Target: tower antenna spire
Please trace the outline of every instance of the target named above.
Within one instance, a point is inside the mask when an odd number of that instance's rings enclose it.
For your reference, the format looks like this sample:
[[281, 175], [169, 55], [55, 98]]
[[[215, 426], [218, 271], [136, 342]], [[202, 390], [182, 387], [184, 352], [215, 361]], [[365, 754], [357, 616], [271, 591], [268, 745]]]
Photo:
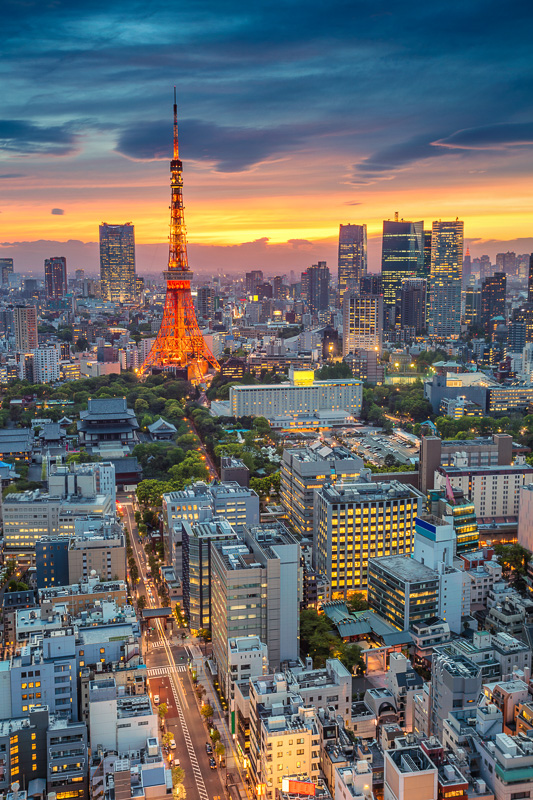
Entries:
[[174, 149], [173, 153], [175, 159], [179, 158], [178, 130], [177, 104], [176, 95], [176, 86], [174, 86], [174, 94], [173, 117], [173, 143]]

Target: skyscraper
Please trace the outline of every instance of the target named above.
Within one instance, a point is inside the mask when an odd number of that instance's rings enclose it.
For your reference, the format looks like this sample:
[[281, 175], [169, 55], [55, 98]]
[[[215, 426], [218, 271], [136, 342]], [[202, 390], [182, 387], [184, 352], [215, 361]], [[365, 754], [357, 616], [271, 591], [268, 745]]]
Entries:
[[463, 261], [462, 282], [463, 289], [469, 285], [472, 273], [472, 263], [469, 248], [467, 248], [466, 254]]
[[368, 273], [360, 279], [360, 294], [383, 295], [382, 277], [381, 273]]
[[431, 254], [432, 230], [424, 230], [424, 276], [420, 275], [419, 277], [423, 277], [429, 280], [431, 269]]
[[44, 264], [45, 276], [45, 288], [47, 299], [60, 299], [67, 293], [67, 270], [65, 257], [53, 257], [45, 260]]
[[493, 275], [485, 278], [482, 283], [481, 294], [481, 318], [483, 329], [486, 334], [490, 332], [491, 326], [491, 319], [497, 316], [505, 317], [506, 281], [506, 274], [503, 272], [495, 272]]
[[399, 301], [402, 282], [407, 278], [424, 277], [424, 236], [423, 221], [415, 222], [398, 220], [396, 215], [395, 221], [387, 220], [383, 222], [382, 259], [382, 272], [384, 312], [384, 319], [385, 327], [390, 328], [395, 326]]
[[2, 286], [8, 285], [9, 281], [9, 274], [12, 274], [14, 270], [14, 263], [12, 258], [0, 258], [0, 274]]
[[341, 299], [347, 287], [356, 288], [359, 284], [361, 279], [367, 272], [367, 229], [366, 224], [359, 225], [355, 224], [341, 224], [339, 231], [338, 262], [338, 282]]
[[460, 333], [462, 274], [464, 227], [463, 221], [433, 221], [432, 232], [429, 325], [429, 333], [430, 337], [441, 339], [458, 338]]
[[383, 299], [381, 295], [363, 295], [348, 289], [345, 293], [343, 299], [343, 356], [361, 349], [381, 352], [383, 325]]
[[252, 295], [256, 293], [257, 286], [263, 282], [263, 274], [262, 270], [253, 270], [245, 274], [245, 288], [246, 294], [250, 294]]
[[27, 352], [36, 349], [38, 345], [37, 311], [35, 306], [18, 306], [13, 309], [13, 323], [15, 335], [16, 350]]
[[114, 302], [133, 301], [135, 297], [135, 252], [134, 227], [130, 222], [120, 225], [102, 224], [99, 229], [100, 241], [100, 273], [102, 293], [102, 299]]
[[427, 280], [420, 278], [411, 278], [403, 281], [401, 288], [401, 297], [400, 308], [401, 316], [400, 320], [402, 329], [413, 328], [417, 335], [426, 328], [426, 300]]
[[528, 302], [533, 304], [533, 253], [532, 253], [529, 260], [528, 284]]
[[215, 295], [214, 290], [211, 286], [206, 285], [198, 288], [197, 293], [197, 303], [198, 315], [205, 320], [209, 320], [213, 318], [214, 304], [214, 299]]
[[326, 310], [329, 305], [329, 294], [330, 272], [325, 262], [320, 261], [317, 265], [307, 268], [307, 300], [309, 308], [312, 313], [316, 313]]

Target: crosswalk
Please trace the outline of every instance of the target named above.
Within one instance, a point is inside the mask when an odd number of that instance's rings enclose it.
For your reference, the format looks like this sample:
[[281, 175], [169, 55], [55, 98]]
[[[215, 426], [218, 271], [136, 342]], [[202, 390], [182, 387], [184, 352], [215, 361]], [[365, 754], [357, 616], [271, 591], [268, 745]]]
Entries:
[[[200, 800], [208, 800], [208, 794], [199, 765], [196, 753], [192, 741], [176, 688], [174, 677], [171, 677], [171, 687], [182, 729], [183, 734], [191, 765]], [[186, 670], [185, 665], [182, 670]]]
[[[159, 667], [148, 668], [147, 672], [148, 678], [157, 677], [162, 677], [170, 675], [174, 671], [174, 667], [163, 666]], [[187, 672], [187, 665], [176, 665], [176, 671], [181, 672]]]
[[150, 650], [164, 647], [164, 643], [161, 639], [157, 641], [148, 641], [148, 649], [151, 649]]

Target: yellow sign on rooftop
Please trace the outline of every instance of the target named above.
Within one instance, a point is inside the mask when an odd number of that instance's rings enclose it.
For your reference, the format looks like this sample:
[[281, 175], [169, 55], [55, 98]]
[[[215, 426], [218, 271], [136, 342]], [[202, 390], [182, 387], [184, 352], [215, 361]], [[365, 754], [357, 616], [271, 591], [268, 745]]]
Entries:
[[294, 370], [292, 373], [292, 377], [294, 385], [302, 386], [307, 385], [312, 385], [314, 381], [314, 370]]

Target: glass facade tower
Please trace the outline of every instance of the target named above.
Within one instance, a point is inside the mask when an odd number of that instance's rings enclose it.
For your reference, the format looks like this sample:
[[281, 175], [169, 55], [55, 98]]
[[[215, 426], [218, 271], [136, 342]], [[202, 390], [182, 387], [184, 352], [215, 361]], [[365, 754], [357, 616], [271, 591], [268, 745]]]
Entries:
[[367, 229], [366, 224], [359, 225], [355, 224], [341, 224], [339, 231], [338, 266], [338, 283], [341, 300], [346, 288], [359, 288], [360, 280], [367, 274]]
[[102, 299], [114, 302], [132, 302], [135, 298], [135, 253], [134, 226], [129, 223], [118, 225], [103, 223], [99, 228], [100, 238], [100, 272]]
[[452, 221], [434, 221], [432, 228], [431, 267], [430, 284], [429, 337], [446, 340], [458, 338], [460, 333], [462, 274], [464, 231], [464, 222], [457, 220]]
[[424, 232], [423, 221], [415, 222], [400, 220], [385, 220], [383, 224], [382, 257], [382, 275], [385, 327], [393, 328], [399, 315], [399, 304], [402, 284], [404, 280], [411, 278], [425, 278], [424, 259]]

